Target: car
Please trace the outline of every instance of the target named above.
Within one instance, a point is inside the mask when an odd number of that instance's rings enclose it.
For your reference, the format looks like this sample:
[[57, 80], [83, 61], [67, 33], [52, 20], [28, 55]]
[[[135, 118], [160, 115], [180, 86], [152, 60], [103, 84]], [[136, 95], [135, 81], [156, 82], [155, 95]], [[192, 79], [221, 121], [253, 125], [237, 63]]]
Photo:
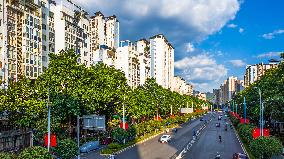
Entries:
[[233, 158], [234, 159], [249, 159], [247, 155], [243, 153], [234, 153]]
[[93, 150], [98, 149], [100, 144], [99, 145], [99, 141], [89, 141], [91, 142], [87, 142], [82, 145], [81, 147], [80, 145], [80, 152], [85, 153], [87, 153]]
[[200, 121], [204, 121], [204, 118], [202, 117], [201, 116]]
[[171, 139], [171, 135], [162, 135], [159, 140], [159, 142], [164, 143], [168, 143]]

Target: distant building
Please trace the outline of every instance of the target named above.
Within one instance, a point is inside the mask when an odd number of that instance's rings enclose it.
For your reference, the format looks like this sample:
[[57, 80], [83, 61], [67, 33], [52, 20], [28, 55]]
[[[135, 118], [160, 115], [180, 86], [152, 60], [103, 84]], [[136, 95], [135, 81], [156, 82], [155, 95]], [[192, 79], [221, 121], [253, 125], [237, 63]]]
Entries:
[[274, 62], [272, 62], [268, 64], [261, 63], [253, 65], [247, 65], [246, 67], [246, 71], [244, 77], [244, 86], [247, 87], [251, 84], [260, 79], [264, 75], [266, 71], [272, 68], [274, 68], [278, 67], [278, 63]]
[[231, 76], [226, 79], [223, 84], [220, 85], [220, 89], [213, 90], [215, 101], [216, 104], [221, 105], [226, 104], [226, 102], [230, 101], [236, 94], [244, 89], [244, 87], [243, 80], [238, 80], [237, 77]]
[[175, 76], [173, 79], [172, 90], [181, 94], [188, 95], [193, 95], [193, 86], [190, 84], [186, 83], [186, 81], [180, 77], [179, 76]]
[[198, 99], [206, 101], [207, 100], [206, 95], [205, 93], [200, 93], [195, 96], [198, 98]]

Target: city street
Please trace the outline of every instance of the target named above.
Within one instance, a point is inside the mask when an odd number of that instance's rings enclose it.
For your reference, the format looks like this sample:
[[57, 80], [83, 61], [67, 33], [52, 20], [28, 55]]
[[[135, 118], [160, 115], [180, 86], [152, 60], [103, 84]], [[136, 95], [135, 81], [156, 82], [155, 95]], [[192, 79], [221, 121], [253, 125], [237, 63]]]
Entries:
[[[172, 141], [167, 144], [163, 144], [159, 142], [158, 141], [161, 135], [158, 135], [158, 136], [143, 143], [137, 145], [121, 153], [116, 156], [117, 159], [124, 159], [128, 158], [135, 159], [160, 159], [169, 158], [174, 155], [177, 151], [181, 150], [192, 138], [193, 130], [196, 130], [204, 124], [204, 121], [200, 121], [199, 118], [194, 120], [193, 120], [183, 125], [179, 128], [177, 133], [168, 133], [172, 135]], [[95, 152], [88, 154], [81, 158], [87, 159], [104, 158], [104, 157], [97, 155], [100, 153], [98, 152]], [[208, 114], [203, 118], [208, 120], [211, 115], [209, 114]]]
[[[201, 135], [198, 141], [193, 146], [191, 150], [187, 152], [184, 158], [189, 159], [212, 159], [216, 156], [217, 152], [219, 152], [221, 156], [221, 158], [228, 159], [232, 158], [233, 154], [236, 152], [241, 152], [243, 153], [240, 143], [239, 143], [234, 130], [229, 127], [228, 126], [228, 131], [225, 131], [224, 127], [225, 123], [224, 118], [220, 121], [216, 116], [209, 124], [205, 129], [205, 130]], [[218, 122], [222, 123], [220, 127], [217, 127], [214, 125]], [[220, 134], [222, 138], [222, 142], [219, 142], [219, 136]]]

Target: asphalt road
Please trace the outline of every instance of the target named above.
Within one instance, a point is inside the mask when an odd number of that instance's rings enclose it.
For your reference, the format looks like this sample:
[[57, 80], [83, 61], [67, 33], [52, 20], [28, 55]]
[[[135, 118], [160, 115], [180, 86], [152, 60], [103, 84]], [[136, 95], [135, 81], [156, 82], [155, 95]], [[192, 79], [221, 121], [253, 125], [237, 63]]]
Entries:
[[[175, 154], [178, 151], [182, 150], [185, 145], [190, 141], [191, 141], [193, 133], [193, 130], [197, 131], [200, 126], [204, 125], [204, 121], [200, 121], [199, 118], [198, 118], [182, 125], [179, 127], [177, 133], [171, 133], [173, 132], [167, 133], [172, 135], [172, 139], [171, 142], [163, 144], [157, 141], [163, 135], [159, 135], [143, 143], [137, 145], [115, 156], [116, 158], [117, 159], [165, 159], [169, 158]], [[91, 152], [87, 154], [83, 154], [81, 155], [81, 159], [104, 159], [108, 158], [108, 157], [100, 155], [100, 151], [94, 151], [96, 152]], [[211, 115], [207, 114], [204, 118], [208, 120]]]
[[[236, 152], [240, 152], [244, 153], [239, 142], [237, 138], [234, 130], [229, 127], [228, 126], [228, 131], [225, 131], [224, 127], [225, 123], [224, 119], [220, 120], [218, 120], [217, 115], [208, 125], [204, 130], [204, 131], [200, 136], [199, 140], [194, 144], [190, 151], [187, 152], [184, 157], [186, 159], [214, 159], [218, 151], [221, 156], [222, 159], [232, 159], [233, 154]], [[222, 123], [221, 124], [221, 127], [217, 127], [214, 125], [218, 122]], [[219, 136], [220, 134], [222, 138], [222, 142], [219, 142]]]
[[[204, 121], [199, 121], [201, 120], [197, 119], [188, 123], [183, 125], [179, 128], [177, 133], [168, 133], [172, 135], [172, 139], [171, 142], [163, 144], [158, 142], [158, 138], [159, 139], [161, 135], [158, 136], [134, 147], [127, 150], [121, 153], [116, 156], [117, 159], [165, 159], [169, 158], [175, 154], [176, 152], [180, 150], [192, 139], [193, 129], [197, 130], [200, 127], [204, 124]], [[210, 116], [206, 114], [207, 118]]]

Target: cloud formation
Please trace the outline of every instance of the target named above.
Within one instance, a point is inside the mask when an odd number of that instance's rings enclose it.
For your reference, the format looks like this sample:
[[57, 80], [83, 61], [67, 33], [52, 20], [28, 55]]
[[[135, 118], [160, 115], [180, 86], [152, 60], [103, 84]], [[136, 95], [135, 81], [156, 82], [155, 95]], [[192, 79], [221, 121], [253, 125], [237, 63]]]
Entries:
[[242, 67], [246, 65], [246, 63], [244, 61], [240, 60], [231, 60], [229, 61], [233, 66], [238, 67]]
[[243, 33], [244, 31], [244, 29], [243, 28], [239, 28], [239, 33]]
[[274, 30], [273, 32], [264, 34], [261, 36], [265, 39], [269, 39], [268, 40], [275, 38], [275, 36], [279, 35], [284, 33], [284, 29], [280, 29], [278, 30]]
[[[139, 21], [144, 21], [148, 19], [171, 20], [175, 23], [183, 24], [182, 28], [183, 27], [188, 29], [197, 34], [193, 34], [193, 38], [205, 38], [210, 35], [218, 31], [230, 20], [234, 19], [236, 14], [239, 10], [240, 6], [240, 2], [237, 0], [180, 0], [157, 0], [153, 1], [137, 0], [110, 0], [106, 1], [98, 0], [74, 0], [78, 3], [85, 7], [88, 11], [92, 11], [94, 12], [99, 10], [108, 15], [117, 14], [119, 19], [127, 19], [139, 23]], [[171, 30], [177, 30], [178, 28], [171, 23]]]
[[188, 52], [189, 53], [194, 51], [195, 49], [194, 45], [193, 44], [189, 42], [190, 43], [187, 43], [185, 47], [187, 53]]
[[260, 54], [256, 57], [259, 58], [267, 58], [276, 57], [280, 57], [280, 54], [283, 52], [268, 52], [266, 53]]
[[227, 69], [224, 65], [218, 64], [217, 65], [216, 60], [211, 57], [207, 54], [203, 53], [205, 54], [200, 54], [196, 56], [188, 57], [186, 57], [176, 62], [175, 63], [175, 68], [181, 70], [182, 77], [183, 77], [187, 80], [197, 83], [207, 82], [219, 80], [221, 78], [226, 76], [227, 74]]
[[182, 77], [186, 80], [193, 84], [195, 90], [198, 90], [206, 92], [206, 91], [210, 91], [214, 88], [218, 87], [218, 84], [222, 82], [222, 79], [226, 77], [227, 75], [228, 70], [225, 66], [221, 64], [217, 64], [216, 60], [211, 56], [210, 57], [207, 53], [203, 53], [198, 55], [190, 57], [186, 57], [176, 62], [175, 63], [175, 67], [180, 75]]
[[236, 24], [230, 23], [232, 24], [228, 24], [227, 27], [230, 28], [236, 28], [238, 26]]

